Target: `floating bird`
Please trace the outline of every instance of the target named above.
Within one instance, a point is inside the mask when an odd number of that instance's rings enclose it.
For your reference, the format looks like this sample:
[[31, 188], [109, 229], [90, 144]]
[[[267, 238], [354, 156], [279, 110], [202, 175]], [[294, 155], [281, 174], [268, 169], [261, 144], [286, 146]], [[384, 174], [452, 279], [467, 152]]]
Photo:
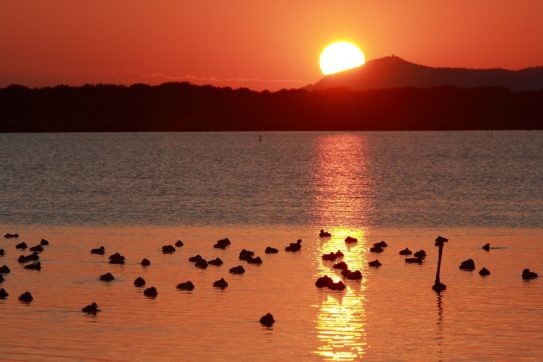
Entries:
[[484, 267], [479, 271], [479, 275], [483, 276], [487, 276], [490, 275], [490, 271]]
[[268, 313], [260, 318], [260, 323], [267, 327], [271, 327], [275, 322], [275, 320], [272, 314], [270, 313]]
[[423, 259], [417, 257], [414, 257], [410, 258], [405, 258], [405, 262], [411, 264], [422, 264], [423, 260]]
[[383, 252], [383, 248], [379, 246], [374, 246], [370, 248], [370, 252], [376, 253], [380, 253]]
[[228, 285], [228, 284], [223, 277], [221, 279], [214, 282], [213, 285], [213, 286], [219, 288], [224, 289], [229, 286]]
[[37, 262], [24, 266], [25, 269], [34, 270], [41, 270], [41, 264], [40, 262]]
[[0, 274], [5, 274], [10, 273], [10, 270], [8, 266], [6, 265], [2, 265], [4, 266], [0, 267]]
[[21, 243], [16, 244], [16, 248], [18, 249], [22, 249], [23, 250], [27, 248], [27, 244], [25, 242], [21, 242]]
[[206, 260], [202, 259], [198, 260], [195, 264], [196, 267], [202, 269], [206, 269], [208, 266], [208, 264]]
[[102, 281], [106, 281], [107, 282], [112, 281], [114, 280], [114, 276], [110, 273], [109, 272], [107, 273], [102, 275], [98, 278]]
[[0, 291], [0, 299], [4, 299], [10, 295], [4, 290], [6, 289], [1, 288]]
[[4, 279], [3, 274], [0, 274], [0, 283], [4, 282]]
[[352, 280], [361, 280], [362, 278], [362, 273], [359, 271], [352, 271], [348, 269], [344, 269], [341, 274], [347, 279]]
[[40, 245], [45, 246], [49, 245], [50, 244], [48, 240], [44, 239], [41, 239], [40, 244]]
[[124, 264], [126, 259], [126, 258], [118, 253], [112, 254], [114, 255], [109, 256], [109, 263], [112, 264]]
[[245, 268], [244, 270], [243, 266], [239, 265], [239, 266], [231, 268], [229, 271], [230, 273], [235, 274], [243, 274], [245, 272]]
[[418, 251], [413, 254], [415, 258], [425, 259], [426, 257], [427, 256], [425, 251], [421, 249], [421, 250]]
[[24, 303], [29, 303], [33, 301], [33, 296], [27, 290], [26, 292], [20, 295], [18, 300]]
[[180, 247], [184, 246], [184, 244], [181, 240], [177, 240], [175, 244], [176, 247]]
[[[435, 282], [433, 286], [432, 287], [433, 290], [439, 293], [440, 292], [446, 289], [446, 285], [440, 282], [440, 273], [444, 243], [449, 241], [445, 238], [444, 237], [438, 236], [435, 240], [435, 246], [438, 246], [438, 262], [437, 266]], [[425, 252], [424, 255], [425, 257]]]
[[245, 250], [247, 249], [242, 249], [239, 254], [239, 260], [244, 260], [246, 261], [253, 257], [255, 253], [253, 251]]
[[326, 238], [331, 237], [331, 233], [327, 232], [326, 232], [322, 229], [321, 228], [319, 235], [319, 237], [324, 238]]
[[384, 248], [388, 247], [388, 245], [385, 241], [381, 241], [377, 243], [374, 243], [374, 246]]
[[219, 240], [212, 246], [215, 248], [220, 249], [224, 249], [231, 244], [230, 240], [228, 238], [224, 238], [224, 239]]
[[246, 261], [250, 264], [255, 264], [259, 265], [262, 264], [262, 260], [261, 258], [257, 256], [258, 257], [253, 258], [253, 257], [250, 258]]
[[343, 261], [338, 263], [337, 263], [333, 265], [334, 270], [335, 269], [344, 270], [348, 270], [348, 265], [344, 262]]
[[142, 277], [137, 277], [139, 278], [135, 279], [134, 284], [136, 287], [142, 287], [146, 284], [145, 280]]
[[463, 261], [459, 266], [460, 269], [468, 271], [473, 271], [475, 268], [475, 264], [473, 260], [472, 259], [468, 259], [468, 260]]
[[269, 254], [278, 253], [278, 249], [271, 247], [267, 246], [265, 250], [265, 254]]
[[316, 280], [315, 285], [319, 288], [327, 287], [329, 285], [333, 283], [333, 280], [329, 277], [326, 275], [322, 277], [320, 277]]
[[141, 266], [147, 266], [151, 265], [151, 263], [149, 259], [145, 258], [144, 257], [141, 261]]
[[29, 261], [38, 261], [39, 259], [39, 255], [35, 252], [31, 254], [26, 256], [23, 255], [19, 256], [18, 261], [20, 263], [25, 263]]
[[101, 246], [98, 248], [91, 249], [90, 253], [93, 254], [104, 255], [105, 251], [105, 250], [104, 246]]
[[4, 256], [5, 254], [5, 250], [4, 249], [0, 249], [0, 256]]
[[399, 255], [405, 255], [403, 256], [411, 255], [412, 253], [412, 251], [410, 249], [406, 248], [402, 250], [399, 253]]
[[177, 285], [177, 289], [184, 290], [193, 290], [195, 288], [193, 283], [191, 281], [187, 281], [187, 282], [180, 283]]
[[43, 249], [42, 245], [37, 245], [28, 249], [31, 251], [34, 252], [41, 252], [45, 249]]
[[375, 260], [370, 262], [367, 264], [371, 267], [375, 267], [377, 268], [383, 265], [382, 264], [378, 259], [377, 259]]
[[162, 252], [165, 254], [170, 254], [175, 252], [176, 250], [174, 246], [170, 245], [166, 245], [162, 247]]
[[102, 310], [98, 309], [98, 305], [97, 304], [93, 302], [93, 303], [82, 308], [82, 312], [87, 314], [91, 314], [96, 315], [97, 313], [98, 312]]
[[193, 256], [188, 259], [191, 262], [197, 262], [201, 260], [204, 260], [202, 256], [198, 254], [198, 255]]
[[290, 243], [285, 249], [285, 251], [290, 252], [296, 252], [300, 250], [301, 248], [302, 239], [298, 239], [296, 243]]
[[346, 240], [345, 238], [345, 243], [349, 244], [356, 243], [357, 243], [358, 239], [350, 236], [347, 236]]
[[221, 266], [223, 263], [223, 261], [219, 258], [218, 257], [212, 260], [209, 260], [207, 263], [211, 265], [217, 266]]
[[523, 270], [522, 275], [522, 279], [526, 280], [538, 278], [538, 274], [529, 270], [528, 268], [527, 268]]
[[144, 290], [144, 295], [147, 297], [151, 298], [155, 298], [158, 294], [157, 289], [155, 287], [151, 287]]
[[9, 233], [7, 233], [3, 236], [6, 238], [17, 238], [19, 237], [18, 233], [13, 234]]
[[483, 249], [486, 251], [489, 251], [490, 249], [490, 243], [486, 243], [482, 248]]

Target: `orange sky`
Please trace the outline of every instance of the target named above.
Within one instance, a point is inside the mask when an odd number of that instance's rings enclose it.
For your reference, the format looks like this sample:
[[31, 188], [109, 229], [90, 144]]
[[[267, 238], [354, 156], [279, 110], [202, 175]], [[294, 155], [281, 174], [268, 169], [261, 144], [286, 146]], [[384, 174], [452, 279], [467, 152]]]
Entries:
[[452, 1], [420, 0], [323, 1], [313, 0], [231, 0], [227, 1], [177, 0], [0, 0], [0, 86], [17, 83], [33, 86], [53, 85], [59, 83], [78, 84], [87, 83], [157, 83], [187, 80], [199, 84], [206, 83], [271, 90], [302, 86], [318, 80], [321, 76], [318, 64], [318, 56], [323, 47], [334, 40], [345, 39], [355, 42], [362, 48], [368, 60], [394, 54], [416, 63], [434, 66], [453, 66], [479, 68], [500, 67], [515, 69], [543, 64], [543, 0], [456, 0]]

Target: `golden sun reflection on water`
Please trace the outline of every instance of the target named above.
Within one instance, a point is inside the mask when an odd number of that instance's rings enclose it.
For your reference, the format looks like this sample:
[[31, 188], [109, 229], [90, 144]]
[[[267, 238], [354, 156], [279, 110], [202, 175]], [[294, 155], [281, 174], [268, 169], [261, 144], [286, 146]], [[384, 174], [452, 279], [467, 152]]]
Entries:
[[[316, 316], [316, 326], [319, 345], [314, 353], [327, 360], [358, 360], [362, 358], [367, 348], [365, 299], [367, 262], [366, 257], [366, 227], [371, 207], [369, 188], [371, 184], [367, 169], [366, 154], [366, 146], [362, 135], [344, 134], [337, 134], [323, 137], [317, 144], [314, 180], [315, 187], [315, 221], [332, 234], [331, 239], [322, 239], [320, 247], [315, 249], [316, 278], [328, 274], [335, 282], [342, 279], [340, 271], [332, 268], [334, 262], [322, 261], [322, 255], [341, 250], [344, 254], [344, 260], [352, 271], [359, 270], [364, 274], [362, 281], [343, 280], [347, 288], [343, 291], [318, 290], [322, 295], [322, 301]], [[351, 246], [344, 243], [347, 236], [355, 237], [359, 241]]]

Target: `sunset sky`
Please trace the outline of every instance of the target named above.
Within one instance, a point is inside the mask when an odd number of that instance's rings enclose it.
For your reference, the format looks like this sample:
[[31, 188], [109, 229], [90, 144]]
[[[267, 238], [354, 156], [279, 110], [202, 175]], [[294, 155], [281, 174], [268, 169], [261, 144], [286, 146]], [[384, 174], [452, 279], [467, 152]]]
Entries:
[[187, 80], [194, 83], [271, 90], [304, 86], [321, 78], [318, 60], [321, 49], [335, 40], [349, 40], [360, 46], [368, 60], [394, 54], [413, 62], [426, 65], [480, 68], [499, 67], [516, 69], [543, 64], [543, 0], [456, 0], [452, 1], [418, 0], [343, 1], [291, 0], [262, 1], [236, 0], [223, 1], [137, 0], [0, 0], [0, 86], [16, 83], [32, 86], [93, 83], [156, 83]]

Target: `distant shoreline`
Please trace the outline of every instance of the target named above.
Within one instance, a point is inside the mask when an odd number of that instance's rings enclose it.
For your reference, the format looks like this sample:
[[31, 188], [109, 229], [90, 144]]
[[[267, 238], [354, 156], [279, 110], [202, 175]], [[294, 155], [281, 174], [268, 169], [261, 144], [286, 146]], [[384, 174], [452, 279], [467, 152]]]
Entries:
[[543, 130], [543, 91], [512, 91], [506, 88], [495, 87], [461, 88], [447, 86], [428, 88], [400, 88], [360, 91], [341, 88], [315, 91], [300, 89], [256, 92], [245, 88], [237, 89], [195, 85], [185, 83], [167, 83], [157, 86], [137, 84], [131, 86], [109, 85], [88, 85], [79, 87], [61, 86], [32, 89], [16, 85], [0, 89], [0, 132], [141, 132], [276, 131], [392, 131]]

